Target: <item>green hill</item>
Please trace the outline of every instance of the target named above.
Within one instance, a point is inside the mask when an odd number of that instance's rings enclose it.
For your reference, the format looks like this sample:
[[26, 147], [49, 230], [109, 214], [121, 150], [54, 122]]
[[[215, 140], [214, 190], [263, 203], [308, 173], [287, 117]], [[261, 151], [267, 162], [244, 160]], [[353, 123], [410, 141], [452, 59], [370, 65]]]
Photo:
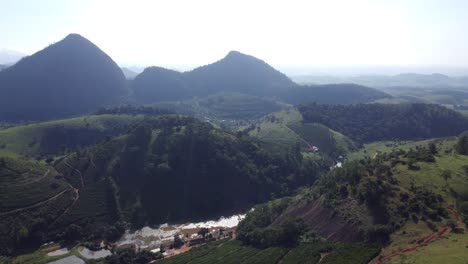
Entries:
[[[382, 263], [397, 263], [401, 261], [424, 260], [428, 263], [438, 263], [441, 258], [430, 259], [424, 255], [437, 256], [437, 252], [446, 252], [447, 256], [456, 263], [466, 255], [463, 249], [464, 238], [462, 234], [468, 219], [467, 201], [468, 156], [444, 152], [447, 142], [437, 139], [430, 142], [415, 142], [387, 152], [383, 149], [379, 154], [357, 161], [349, 161], [341, 168], [337, 168], [321, 177], [312, 188], [304, 190], [296, 196], [273, 201], [256, 207], [238, 227], [238, 238], [246, 244], [271, 246], [281, 244], [281, 234], [287, 230], [282, 226], [292, 219], [329, 241], [338, 242], [354, 243], [367, 241], [377, 243], [385, 249], [381, 254]], [[436, 143], [435, 154], [432, 154], [427, 143]], [[425, 238], [434, 233], [433, 241]], [[394, 255], [392, 253], [401, 251], [408, 248], [413, 248]], [[457, 215], [466, 223], [459, 221]]]
[[9, 155], [23, 156], [33, 158], [44, 158], [50, 155], [59, 155], [72, 150], [79, 146], [82, 147], [94, 144], [127, 131], [133, 122], [143, 119], [143, 116], [117, 115], [93, 115], [68, 119], [18, 126], [0, 130], [0, 155], [4, 156]]
[[[264, 150], [262, 142], [256, 142], [240, 135], [234, 135], [192, 118], [176, 116], [147, 117], [143, 119], [137, 117], [104, 115], [56, 122], [68, 128], [82, 129], [87, 119], [95, 127], [102, 125], [110, 131], [110, 124], [119, 123], [127, 132], [88, 147], [83, 147], [59, 157], [48, 165], [44, 163], [24, 161], [20, 158], [5, 158], [7, 167], [2, 178], [2, 205], [7, 210], [24, 214], [24, 220], [15, 213], [9, 221], [16, 219], [20, 232], [9, 233], [7, 226], [2, 226], [4, 249], [1, 253], [10, 253], [19, 246], [38, 243], [51, 239], [68, 241], [99, 238], [116, 239], [122, 231], [122, 220], [136, 227], [144, 225], [204, 218], [246, 209], [259, 202], [267, 200], [273, 195], [283, 196], [291, 193], [297, 187], [313, 183], [318, 173], [318, 168], [302, 166], [302, 157], [297, 150], [291, 149], [286, 159]], [[53, 121], [33, 126], [36, 133], [45, 131], [44, 127], [56, 127]], [[20, 199], [13, 199], [19, 188], [25, 188]], [[18, 143], [16, 149], [21, 155], [24, 146]], [[21, 131], [29, 131], [28, 126], [15, 128]], [[18, 187], [20, 183], [25, 182], [28, 176], [28, 186]], [[33, 202], [40, 203], [38, 207], [28, 208]], [[40, 148], [25, 151], [40, 152]], [[39, 236], [34, 235], [37, 230], [42, 231]], [[19, 167], [13, 171], [9, 167]], [[40, 221], [31, 219], [32, 215]], [[17, 136], [17, 143], [22, 139]]]
[[355, 149], [354, 143], [344, 135], [330, 129], [323, 125], [315, 123], [305, 123], [301, 114], [295, 107], [290, 107], [282, 111], [270, 115], [266, 117], [259, 123], [247, 128], [246, 131], [252, 137], [257, 138], [268, 143], [269, 147], [274, 151], [278, 152], [299, 143], [303, 151], [312, 146], [316, 146], [319, 148], [318, 155], [325, 155], [335, 159], [340, 155], [344, 155]]
[[177, 113], [187, 115], [194, 116], [206, 121], [216, 124], [224, 129], [235, 130], [241, 127], [251, 124], [266, 115], [284, 109], [285, 105], [270, 99], [245, 94], [235, 93], [219, 93], [205, 97], [197, 98], [181, 101], [156, 103], [151, 105], [158, 107], [172, 110]]
[[438, 137], [454, 136], [459, 134], [468, 129], [468, 119], [460, 113], [442, 106], [430, 104], [368, 104], [346, 105], [331, 105], [307, 104], [298, 107], [306, 122], [316, 122], [327, 126], [348, 136], [355, 141], [362, 143], [367, 143], [375, 141], [392, 140], [417, 140]]

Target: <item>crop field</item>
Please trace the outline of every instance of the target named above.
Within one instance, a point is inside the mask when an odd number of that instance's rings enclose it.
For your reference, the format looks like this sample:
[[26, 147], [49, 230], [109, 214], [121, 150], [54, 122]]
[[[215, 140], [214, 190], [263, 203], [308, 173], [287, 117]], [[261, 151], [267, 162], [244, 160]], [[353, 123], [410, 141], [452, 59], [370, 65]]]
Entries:
[[[232, 240], [230, 241], [221, 241], [213, 242], [203, 246], [194, 248], [189, 252], [172, 257], [157, 261], [157, 263], [166, 264], [182, 264], [186, 263], [195, 264], [221, 263], [226, 264], [261, 264], [265, 263], [298, 264], [317, 264], [321, 257], [321, 252], [329, 252], [333, 246], [331, 243], [318, 242], [310, 244], [299, 244], [296, 248], [273, 247], [262, 249], [242, 245], [240, 241]], [[340, 245], [326, 257], [322, 261], [328, 261], [324, 263], [368, 263], [380, 250], [376, 247], [370, 246], [363, 244], [356, 244], [349, 246], [344, 246]], [[349, 259], [351, 262], [332, 262], [336, 260], [343, 261]]]
[[0, 162], [2, 162], [0, 169], [0, 212], [5, 212], [33, 205], [42, 202], [63, 192], [69, 188], [68, 184], [62, 179], [55, 179], [56, 173], [54, 169], [40, 164], [34, 161], [27, 161], [19, 159], [7, 158], [2, 158]]
[[107, 222], [114, 218], [116, 211], [115, 205], [109, 183], [105, 179], [99, 182], [87, 185], [80, 189], [80, 196], [78, 201], [73, 206], [67, 214], [57, 222], [57, 226], [65, 226], [72, 223], [76, 223], [82, 221], [91, 220]]
[[336, 263], [345, 264], [363, 263], [368, 263], [375, 257], [380, 253], [380, 248], [376, 246], [366, 245], [367, 244], [357, 243], [359, 244], [344, 245], [340, 245], [330, 254], [324, 257], [320, 263], [323, 264], [332, 264]]

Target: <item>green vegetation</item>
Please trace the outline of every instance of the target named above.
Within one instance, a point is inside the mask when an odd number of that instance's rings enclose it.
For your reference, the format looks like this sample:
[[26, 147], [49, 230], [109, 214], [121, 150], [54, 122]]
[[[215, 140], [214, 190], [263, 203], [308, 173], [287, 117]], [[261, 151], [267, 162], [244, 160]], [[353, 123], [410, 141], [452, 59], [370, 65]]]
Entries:
[[310, 243], [301, 243], [294, 247], [269, 247], [261, 249], [249, 246], [242, 245], [239, 241], [232, 240], [230, 241], [219, 241], [209, 243], [200, 247], [195, 247], [188, 252], [173, 257], [162, 259], [157, 263], [166, 264], [177, 264], [194, 263], [198, 264], [219, 263], [234, 264], [243, 263], [263, 263], [306, 264], [318, 264], [322, 253], [329, 253], [320, 262], [327, 261], [324, 263], [350, 263], [354, 264], [367, 263], [379, 253], [379, 247], [361, 243], [346, 245], [334, 245], [331, 243], [323, 241], [317, 241]]
[[311, 146], [319, 147], [318, 156], [327, 160], [330, 166], [333, 161], [341, 155], [351, 152], [355, 149], [354, 143], [348, 138], [342, 134], [332, 130], [320, 124], [312, 123], [304, 123], [301, 113], [295, 107], [291, 107], [281, 111], [270, 115], [266, 117], [259, 123], [244, 130], [251, 136], [268, 143], [268, 148], [275, 152], [279, 152], [300, 143], [301, 148], [305, 151]]
[[[262, 144], [242, 135], [229, 133], [192, 118], [175, 116], [148, 117], [144, 119], [123, 115], [116, 116], [100, 115], [91, 117], [91, 120], [116, 122], [121, 118], [130, 132], [123, 135], [106, 140], [91, 147], [82, 148], [48, 163], [33, 162], [29, 165], [7, 158], [2, 188], [4, 197], [0, 204], [4, 209], [13, 210], [24, 208], [28, 209], [19, 211], [23, 218], [19, 218], [16, 214], [9, 219], [2, 228], [8, 254], [22, 243], [40, 243], [47, 240], [92, 240], [96, 238], [116, 239], [123, 231], [122, 220], [134, 226], [209, 217], [233, 210], [244, 210], [259, 202], [265, 201], [273, 197], [291, 194], [297, 187], [314, 183], [319, 171], [317, 167], [304, 163], [298, 148], [291, 148], [284, 157], [270, 153], [263, 148]], [[26, 178], [32, 182], [44, 176], [45, 180], [19, 186]], [[40, 207], [29, 210], [28, 206], [43, 201]], [[67, 122], [81, 126], [83, 118]], [[17, 219], [14, 230], [6, 227]], [[18, 195], [12, 195], [19, 187], [22, 192]], [[28, 169], [35, 164], [41, 167]], [[14, 176], [8, 169], [13, 169]]]
[[468, 257], [467, 248], [468, 243], [468, 236], [465, 234], [448, 233], [442, 237], [437, 239], [433, 242], [410, 253], [397, 256], [389, 260], [388, 263], [420, 263], [435, 264], [442, 263], [465, 264]]
[[0, 158], [0, 216], [2, 220], [0, 223], [0, 254], [8, 254], [12, 252], [14, 248], [24, 242], [26, 238], [34, 241], [41, 240], [48, 223], [52, 221], [62, 213], [72, 201], [74, 193], [72, 189], [62, 177], [58, 177], [57, 172], [52, 168], [33, 161], [28, 161], [15, 158]]
[[231, 92], [232, 93], [218, 93], [204, 97], [198, 97], [183, 101], [163, 102], [156, 103], [151, 105], [155, 107], [170, 109], [177, 113], [187, 115], [194, 116], [214, 124], [218, 125], [224, 129], [232, 130], [236, 130], [240, 127], [243, 127], [253, 123], [258, 119], [270, 113], [281, 110], [284, 106], [282, 104], [270, 99], [250, 95]]
[[468, 155], [468, 135], [462, 135], [459, 140], [455, 146], [455, 150], [458, 151], [456, 152], [462, 155]]
[[143, 250], [139, 252], [135, 252], [135, 250], [131, 248], [126, 248], [124, 249], [119, 249], [110, 256], [105, 259], [104, 263], [109, 264], [122, 264], [126, 263], [137, 264], [146, 264], [163, 257], [161, 253], [153, 253], [147, 250]]
[[17, 156], [23, 156], [33, 158], [43, 158], [62, 154], [68, 151], [94, 144], [127, 131], [131, 124], [144, 118], [141, 116], [119, 115], [94, 115], [87, 116], [19, 126], [0, 130], [0, 155]]
[[359, 243], [357, 244], [345, 245], [341, 245], [337, 246], [335, 250], [330, 254], [324, 257], [320, 263], [328, 264], [337, 263], [349, 264], [358, 263], [368, 263], [380, 253], [380, 248], [377, 246], [368, 245], [368, 244]]
[[342, 105], [324, 105], [310, 104], [300, 106], [299, 110], [302, 114], [306, 122], [314, 122], [323, 124], [348, 136], [355, 141], [363, 143], [382, 140], [409, 140], [450, 136], [454, 136], [468, 129], [468, 119], [461, 114], [457, 112], [438, 105], [418, 104], [362, 104], [346, 106]]
[[290, 199], [286, 198], [272, 201], [255, 207], [254, 211], [249, 213], [246, 218], [239, 224], [237, 232], [239, 240], [248, 245], [252, 245], [256, 247], [265, 248], [273, 246], [293, 246], [297, 243], [299, 238], [305, 231], [305, 227], [301, 221], [294, 219], [287, 219], [278, 224], [273, 225], [273, 221], [286, 209], [290, 202]]
[[318, 263], [321, 257], [321, 253], [332, 251], [333, 247], [332, 243], [322, 242], [316, 242], [314, 243], [301, 243], [296, 247], [292, 249], [281, 259], [281, 263], [286, 264], [303, 264], [301, 263], [309, 264], [313, 264]]

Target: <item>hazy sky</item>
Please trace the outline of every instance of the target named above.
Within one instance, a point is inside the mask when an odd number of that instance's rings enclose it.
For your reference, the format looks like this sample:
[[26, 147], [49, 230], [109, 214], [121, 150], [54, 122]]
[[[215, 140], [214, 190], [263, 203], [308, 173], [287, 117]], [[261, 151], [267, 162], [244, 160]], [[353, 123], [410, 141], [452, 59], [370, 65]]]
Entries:
[[0, 0], [0, 48], [7, 48], [31, 54], [64, 37], [71, 32], [78, 33], [91, 40], [120, 64], [149, 65], [206, 64], [221, 58], [230, 50], [237, 50], [260, 58], [276, 66], [283, 65], [423, 65], [468, 66], [468, 0], [306, 0], [302, 1], [208, 0], [167, 1], [145, 0], [120, 1], [113, 0]]

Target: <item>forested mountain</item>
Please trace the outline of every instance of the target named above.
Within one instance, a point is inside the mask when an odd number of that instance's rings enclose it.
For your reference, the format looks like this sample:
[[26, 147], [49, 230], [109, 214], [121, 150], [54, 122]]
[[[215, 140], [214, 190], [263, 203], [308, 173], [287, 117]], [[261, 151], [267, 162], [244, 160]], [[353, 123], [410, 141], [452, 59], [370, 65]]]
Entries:
[[197, 93], [205, 94], [209, 94], [221, 91], [226, 91], [243, 93], [264, 96], [271, 96], [288, 88], [295, 85], [287, 76], [272, 67], [263, 61], [252, 56], [246, 55], [236, 51], [231, 51], [222, 59], [214, 63], [205, 66], [199, 67], [191, 71], [184, 73], [184, 77], [194, 88]]
[[254, 57], [240, 53], [236, 51], [231, 51], [226, 57], [214, 63], [183, 73], [158, 67], [151, 67], [146, 69], [134, 79], [132, 86], [138, 103], [150, 103], [152, 102], [181, 100], [196, 96], [200, 97], [222, 92], [234, 92], [260, 96], [273, 96], [280, 92], [294, 85], [294, 83], [286, 76], [273, 68], [264, 62]]
[[122, 72], [112, 59], [91, 42], [77, 34], [71, 34], [62, 40], [28, 57], [24, 58], [14, 65], [0, 72], [0, 120], [14, 121], [25, 120], [42, 120], [81, 114], [95, 110], [100, 106], [111, 104], [117, 102], [119, 98], [126, 95], [125, 78]]
[[348, 136], [352, 139], [361, 143], [382, 140], [410, 140], [457, 135], [468, 129], [468, 118], [453, 110], [438, 105], [428, 104], [368, 104], [346, 105], [331, 105], [307, 104], [298, 107], [304, 118], [304, 122], [310, 122], [321, 123], [331, 128]]
[[386, 93], [367, 87], [351, 84], [319, 85], [301, 86], [291, 81], [288, 77], [261, 60], [232, 50], [226, 57], [214, 63], [183, 73], [158, 67], [150, 67], [136, 77], [132, 84], [136, 101], [143, 104], [165, 101], [183, 100], [192, 97], [203, 97], [222, 92], [232, 92], [263, 97], [270, 97], [288, 103], [295, 104], [309, 102], [317, 102], [327, 104], [344, 104], [363, 103], [389, 97]]
[[183, 77], [183, 74], [179, 72], [159, 67], [150, 67], [145, 69], [142, 73], [136, 76], [132, 83], [134, 94], [136, 101], [142, 104], [146, 104], [161, 101], [169, 101], [182, 100], [191, 97], [194, 93], [189, 89], [189, 85]]
[[292, 104], [296, 104], [316, 102], [322, 104], [353, 104], [370, 102], [375, 100], [392, 97], [391, 96], [381, 91], [371, 88], [354, 84], [331, 84], [327, 85], [317, 85], [295, 86], [282, 94], [281, 98], [285, 101]]
[[0, 64], [0, 71], [6, 68], [8, 67], [5, 65]]
[[[240, 135], [234, 135], [215, 128], [210, 124], [186, 117], [170, 116], [148, 117], [138, 122], [127, 123], [129, 133], [113, 138], [109, 138], [96, 145], [78, 150], [44, 163], [24, 160], [20, 157], [0, 159], [1, 190], [2, 224], [0, 228], [2, 253], [8, 253], [27, 242], [41, 243], [45, 240], [86, 238], [119, 236], [119, 219], [136, 226], [207, 217], [237, 210], [245, 210], [255, 203], [269, 199], [273, 195], [285, 195], [291, 193], [295, 188], [312, 183], [320, 170], [319, 165], [311, 161], [304, 161], [298, 148], [291, 148], [287, 154], [280, 156], [265, 150], [260, 142], [253, 141]], [[23, 190], [16, 199], [11, 199], [18, 188]]]

